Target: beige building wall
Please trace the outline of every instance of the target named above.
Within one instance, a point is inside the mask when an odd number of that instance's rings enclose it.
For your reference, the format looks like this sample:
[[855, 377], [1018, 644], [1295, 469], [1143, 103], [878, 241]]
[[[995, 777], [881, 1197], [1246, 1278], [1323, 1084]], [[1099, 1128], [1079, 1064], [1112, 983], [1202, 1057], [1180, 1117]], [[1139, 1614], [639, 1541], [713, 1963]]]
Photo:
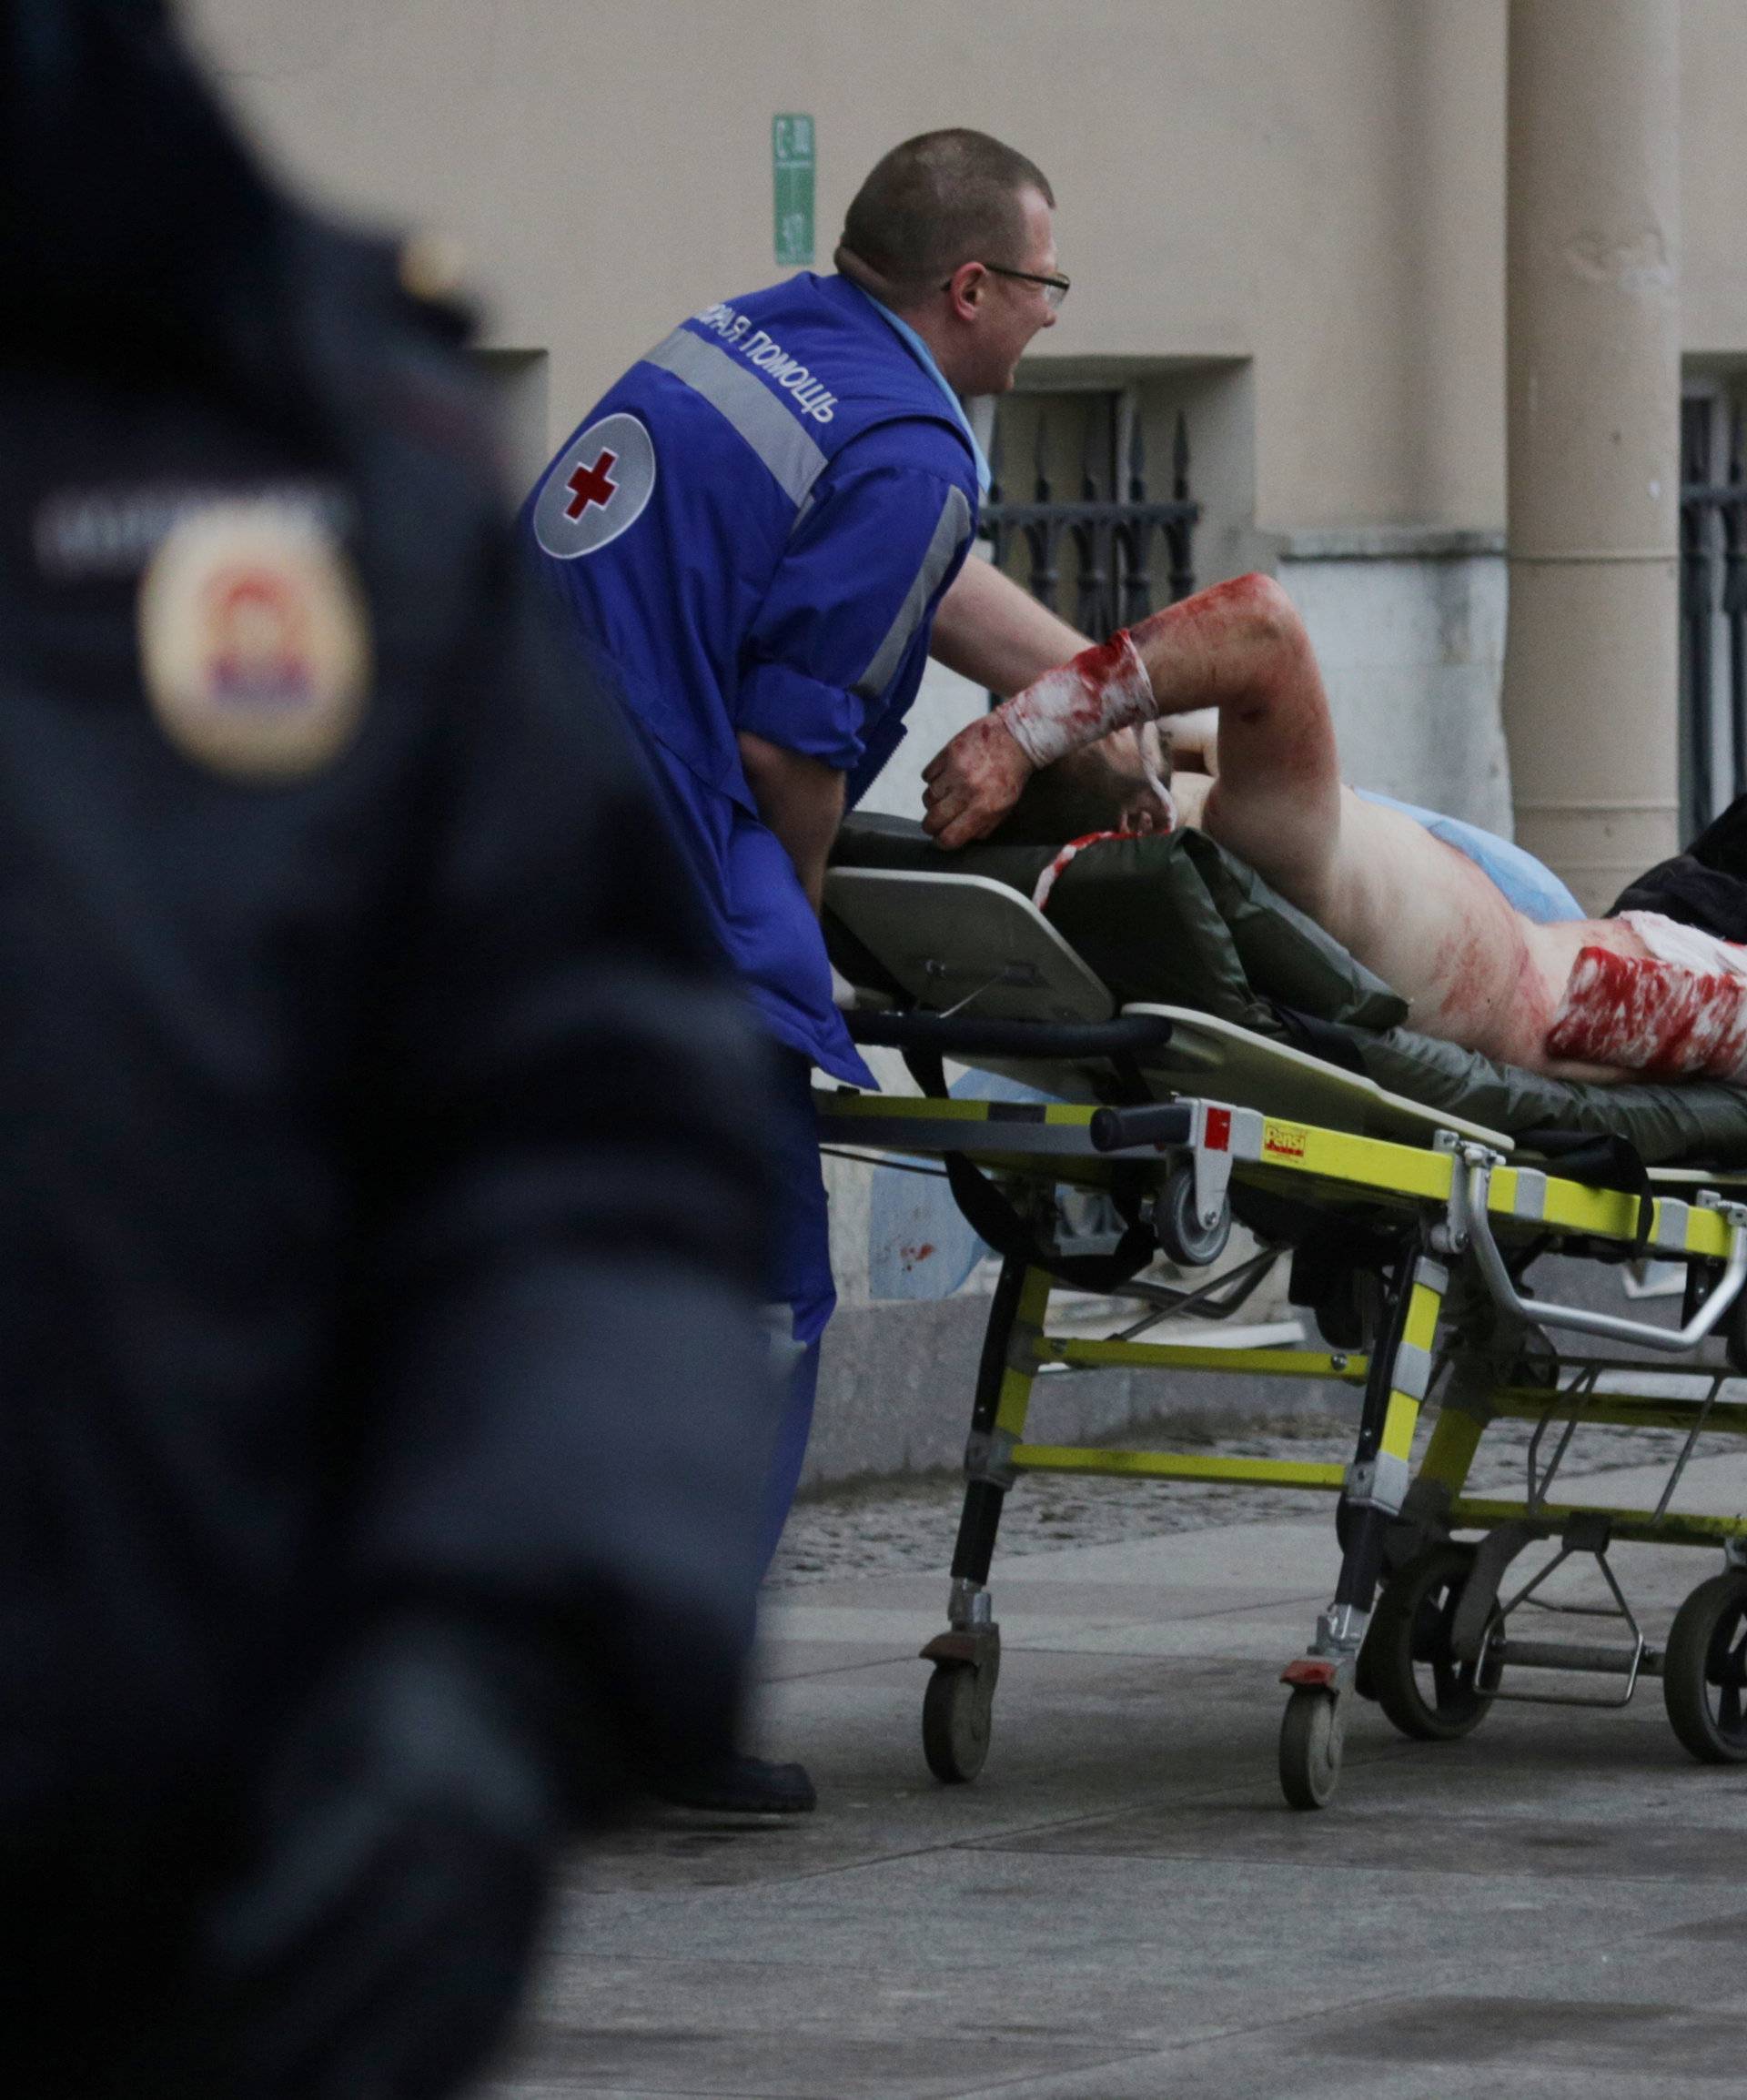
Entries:
[[[818, 122], [820, 267], [853, 187], [884, 147], [909, 132], [958, 120], [987, 127], [1032, 153], [1058, 187], [1060, 247], [1076, 291], [1033, 362], [1087, 372], [1175, 360], [1254, 359], [1254, 523], [1276, 531], [1399, 523], [1497, 530], [1503, 522], [1504, 0], [184, 0], [185, 19], [280, 161], [329, 201], [369, 217], [453, 235], [489, 307], [489, 342], [548, 354], [549, 435], [555, 439], [621, 368], [688, 310], [772, 278], [770, 116], [807, 110]], [[1747, 247], [1738, 230], [1747, 184], [1747, 8], [1738, 0], [1684, 0], [1682, 140], [1686, 347], [1711, 357], [1747, 356]]]
[[855, 185], [884, 147], [914, 131], [959, 120], [986, 127], [1031, 153], [1058, 189], [1060, 248], [1076, 288], [1039, 362], [1255, 359], [1256, 519], [1283, 528], [1392, 521], [1496, 524], [1501, 518], [1502, 10], [1496, 0], [823, 0], [774, 6], [757, 0], [194, 0], [187, 16], [229, 86], [286, 164], [330, 200], [369, 216], [452, 233], [490, 303], [491, 342], [547, 351], [552, 439], [632, 358], [689, 310], [773, 278], [770, 116], [807, 110], [818, 123], [820, 267]]
[[1683, 0], [1681, 15], [1682, 345], [1689, 356], [1747, 361], [1747, 237], [1743, 237], [1743, 207], [1747, 203], [1747, 8], [1738, 0]]

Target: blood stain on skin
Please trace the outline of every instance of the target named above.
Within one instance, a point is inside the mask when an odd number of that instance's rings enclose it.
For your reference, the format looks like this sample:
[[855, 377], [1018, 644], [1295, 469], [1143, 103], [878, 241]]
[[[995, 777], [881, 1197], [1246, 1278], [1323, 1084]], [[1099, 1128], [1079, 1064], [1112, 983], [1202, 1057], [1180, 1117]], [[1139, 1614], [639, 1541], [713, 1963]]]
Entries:
[[1430, 992], [1416, 1000], [1415, 1026], [1510, 1063], [1535, 1063], [1552, 1017], [1552, 993], [1544, 969], [1532, 953], [1520, 917], [1506, 906], [1489, 878], [1443, 842], [1437, 842], [1449, 870], [1459, 874], [1467, 895], [1452, 929], [1441, 943], [1429, 981]]
[[[1266, 772], [1268, 793], [1289, 791], [1294, 783], [1330, 785], [1339, 774], [1335, 743], [1318, 675], [1300, 626], [1284, 614], [1277, 585], [1253, 573], [1215, 585], [1136, 624], [1131, 639], [1153, 668], [1158, 697], [1168, 712], [1173, 693], [1192, 694], [1196, 703], [1212, 705], [1219, 711], [1222, 766], [1250, 775], [1251, 763]], [[1247, 777], [1246, 793], [1262, 792], [1261, 779]]]
[[1011, 739], [995, 713], [979, 718], [958, 733], [948, 749], [958, 770], [962, 787], [974, 795], [1005, 783], [1009, 759], [1003, 746], [1011, 744]]
[[1553, 1022], [1555, 1006], [1547, 974], [1524, 939], [1519, 943], [1515, 977], [1509, 998], [1506, 1021], [1512, 1042], [1505, 1054], [1508, 1062], [1532, 1065], [1534, 1047], [1544, 1043]]
[[1131, 632], [1136, 646], [1144, 651], [1149, 640], [1184, 627], [1196, 631], [1211, 646], [1227, 641], [1234, 627], [1252, 612], [1263, 583], [1255, 575], [1246, 575], [1207, 587], [1190, 598], [1153, 613], [1136, 624]]
[[1747, 1076], [1747, 982], [1727, 974], [1704, 973], [1658, 960], [1622, 956], [1596, 946], [1580, 950], [1545, 1044], [1550, 1054], [1661, 1076], [1706, 1075], [1732, 1080]]
[[1465, 1042], [1489, 1034], [1500, 976], [1497, 954], [1482, 934], [1466, 924], [1451, 934], [1442, 946], [1433, 975], [1437, 1003], [1433, 1017], [1439, 1034], [1459, 1031]]

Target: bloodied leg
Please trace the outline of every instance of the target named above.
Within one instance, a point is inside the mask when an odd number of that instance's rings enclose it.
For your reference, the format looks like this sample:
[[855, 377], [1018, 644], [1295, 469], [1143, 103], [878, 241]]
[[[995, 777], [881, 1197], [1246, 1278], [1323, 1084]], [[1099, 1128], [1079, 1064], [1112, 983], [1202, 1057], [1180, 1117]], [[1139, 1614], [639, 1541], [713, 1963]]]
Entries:
[[1539, 926], [1518, 913], [1482, 869], [1399, 811], [1364, 802], [1342, 786], [1328, 704], [1307, 632], [1286, 594], [1269, 579], [1251, 575], [1197, 594], [1075, 658], [959, 734], [927, 768], [927, 829], [949, 848], [984, 834], [1003, 818], [1036, 767], [1118, 728], [1210, 706], [1218, 712], [1218, 773], [1187, 813], [1408, 999], [1413, 1026], [1511, 1063], [1570, 1076], [1611, 1077], [1623, 1066], [1584, 1054], [1570, 1028], [1550, 1048], [1548, 1037], [1579, 953], [1589, 949], [1641, 962], [1650, 953], [1631, 924], [1609, 919]]

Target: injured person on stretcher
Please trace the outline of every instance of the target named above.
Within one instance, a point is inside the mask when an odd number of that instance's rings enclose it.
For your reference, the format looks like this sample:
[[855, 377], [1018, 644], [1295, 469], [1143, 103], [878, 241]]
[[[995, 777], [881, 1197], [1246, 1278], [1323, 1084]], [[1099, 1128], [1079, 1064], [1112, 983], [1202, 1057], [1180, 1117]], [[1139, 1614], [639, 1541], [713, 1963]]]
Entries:
[[1323, 927], [1409, 1004], [1411, 1026], [1512, 1065], [1570, 1080], [1704, 1076], [1747, 1083], [1747, 948], [1651, 911], [1543, 924], [1518, 910], [1482, 866], [1399, 808], [1366, 799], [1342, 784], [1329, 707], [1308, 635], [1288, 596], [1270, 578], [1251, 575], [1203, 591], [1073, 658], [957, 734], [925, 769], [926, 827], [943, 847], [959, 846], [993, 831], [1019, 802], [1033, 776], [1075, 753], [1162, 718], [1217, 710], [1217, 772], [1177, 774], [1166, 798], [1139, 772], [1110, 772], [1108, 829], [1146, 830], [1174, 821], [1198, 825]]

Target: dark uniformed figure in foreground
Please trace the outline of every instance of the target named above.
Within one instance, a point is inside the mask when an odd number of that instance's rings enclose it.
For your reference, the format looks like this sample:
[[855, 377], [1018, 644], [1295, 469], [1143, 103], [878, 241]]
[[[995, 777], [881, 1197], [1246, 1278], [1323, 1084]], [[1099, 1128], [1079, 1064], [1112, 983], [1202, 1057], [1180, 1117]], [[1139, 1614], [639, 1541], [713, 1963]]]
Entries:
[[770, 1431], [768, 1366], [752, 1318], [761, 1270], [762, 1076], [617, 725], [566, 662], [555, 676], [481, 464], [481, 416], [451, 345], [397, 285], [391, 254], [323, 227], [270, 194], [209, 104], [148, 0], [0, 0], [0, 2080], [11, 2097], [440, 2094], [477, 2065], [514, 1995], [554, 1846], [621, 1788], [720, 1757], [732, 1741]]

